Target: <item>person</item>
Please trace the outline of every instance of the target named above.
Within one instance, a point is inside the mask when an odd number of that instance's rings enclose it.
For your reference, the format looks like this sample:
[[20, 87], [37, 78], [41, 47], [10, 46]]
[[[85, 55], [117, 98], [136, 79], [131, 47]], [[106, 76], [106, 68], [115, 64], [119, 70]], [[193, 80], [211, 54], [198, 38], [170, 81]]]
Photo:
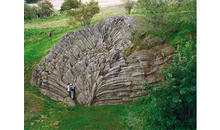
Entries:
[[73, 84], [71, 84], [72, 89], [74, 90], [75, 88], [74, 82]]
[[75, 87], [74, 83], [70, 85], [71, 96], [73, 96], [70, 98], [74, 99]]
[[69, 96], [70, 98], [70, 83], [68, 83], [67, 87]]

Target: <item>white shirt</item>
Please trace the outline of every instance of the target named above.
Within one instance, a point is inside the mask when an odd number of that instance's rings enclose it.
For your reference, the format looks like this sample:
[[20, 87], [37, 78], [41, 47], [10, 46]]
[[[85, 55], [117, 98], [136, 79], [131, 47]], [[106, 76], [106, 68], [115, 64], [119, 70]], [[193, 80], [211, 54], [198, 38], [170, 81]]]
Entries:
[[67, 85], [68, 91], [70, 91], [70, 85]]

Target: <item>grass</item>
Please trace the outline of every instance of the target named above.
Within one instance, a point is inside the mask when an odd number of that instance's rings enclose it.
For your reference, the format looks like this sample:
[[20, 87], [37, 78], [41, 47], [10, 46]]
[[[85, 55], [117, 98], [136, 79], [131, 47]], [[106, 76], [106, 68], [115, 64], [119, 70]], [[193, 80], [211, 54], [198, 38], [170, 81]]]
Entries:
[[62, 26], [60, 27], [55, 27], [51, 28], [53, 27], [38, 28], [34, 27], [35, 28], [25, 28], [24, 31], [24, 43], [25, 45], [37, 42], [42, 40], [46, 38], [50, 38], [49, 37], [48, 35], [50, 31], [52, 34], [52, 38], [54, 34], [55, 35], [59, 34], [63, 32], [66, 33], [66, 30], [73, 30], [73, 28], [66, 26], [62, 27]]
[[[126, 109], [129, 104], [108, 106], [104, 106], [94, 107], [95, 106], [87, 107], [83, 106], [77, 103], [76, 107], [68, 107], [62, 102], [51, 100], [47, 95], [43, 95], [36, 86], [32, 86], [29, 82], [31, 78], [31, 72], [34, 66], [38, 64], [42, 58], [48, 54], [52, 46], [49, 35], [48, 37], [49, 32], [52, 32], [52, 44], [56, 44], [60, 39], [64, 35], [71, 31], [75, 31], [73, 27], [66, 24], [67, 17], [62, 14], [57, 14], [59, 15], [44, 19], [36, 19], [24, 22], [24, 73], [25, 77], [24, 82], [24, 129], [124, 129], [126, 125], [123, 122], [123, 118], [126, 114]], [[113, 6], [108, 9], [104, 9], [98, 14], [94, 16], [91, 23], [94, 24], [104, 19], [104, 18], [116, 15], [125, 15], [126, 13], [121, 6]], [[76, 28], [78, 29], [83, 26], [77, 25]]]
[[[122, 105], [109, 106], [105, 106], [93, 107], [95, 106], [87, 107], [78, 104], [74, 107], [68, 107], [66, 106], [61, 102], [54, 101], [43, 95], [44, 100], [43, 100], [32, 95], [24, 96], [28, 98], [26, 102], [31, 109], [33, 111], [29, 111], [30, 116], [25, 122], [25, 129], [123, 129], [124, 125], [121, 121], [122, 116], [126, 114], [126, 111], [123, 110], [130, 104]], [[30, 98], [31, 99], [35, 100], [30, 102]], [[38, 104], [37, 106], [35, 105]]]
[[67, 26], [66, 20], [68, 19], [67, 16], [68, 15], [62, 14], [61, 14], [57, 11], [55, 11], [55, 15], [51, 16], [53, 17], [42, 18], [34, 19], [26, 21], [24, 21], [24, 26], [25, 28], [40, 27], [54, 27]]
[[108, 17], [119, 15], [126, 15], [126, 11], [124, 9], [122, 5], [118, 5], [114, 6], [108, 7], [101, 9], [103, 10], [99, 11], [101, 12], [95, 15], [94, 16], [92, 19], [92, 21], [97, 22], [98, 22]]

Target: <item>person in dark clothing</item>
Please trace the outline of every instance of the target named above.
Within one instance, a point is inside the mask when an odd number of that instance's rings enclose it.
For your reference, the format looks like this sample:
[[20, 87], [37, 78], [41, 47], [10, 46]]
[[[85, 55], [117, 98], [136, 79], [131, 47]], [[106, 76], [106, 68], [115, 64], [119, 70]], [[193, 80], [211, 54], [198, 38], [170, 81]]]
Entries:
[[71, 97], [73, 99], [74, 99], [75, 91], [75, 86], [76, 85], [72, 84], [70, 85]]

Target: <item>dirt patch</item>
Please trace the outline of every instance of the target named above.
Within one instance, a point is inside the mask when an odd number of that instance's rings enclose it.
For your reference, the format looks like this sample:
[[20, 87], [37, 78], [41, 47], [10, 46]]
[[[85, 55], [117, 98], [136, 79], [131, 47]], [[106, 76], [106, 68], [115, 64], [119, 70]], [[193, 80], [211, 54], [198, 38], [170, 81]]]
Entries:
[[124, 10], [124, 7], [122, 6], [111, 6], [109, 7], [104, 7], [100, 9], [102, 10]]

